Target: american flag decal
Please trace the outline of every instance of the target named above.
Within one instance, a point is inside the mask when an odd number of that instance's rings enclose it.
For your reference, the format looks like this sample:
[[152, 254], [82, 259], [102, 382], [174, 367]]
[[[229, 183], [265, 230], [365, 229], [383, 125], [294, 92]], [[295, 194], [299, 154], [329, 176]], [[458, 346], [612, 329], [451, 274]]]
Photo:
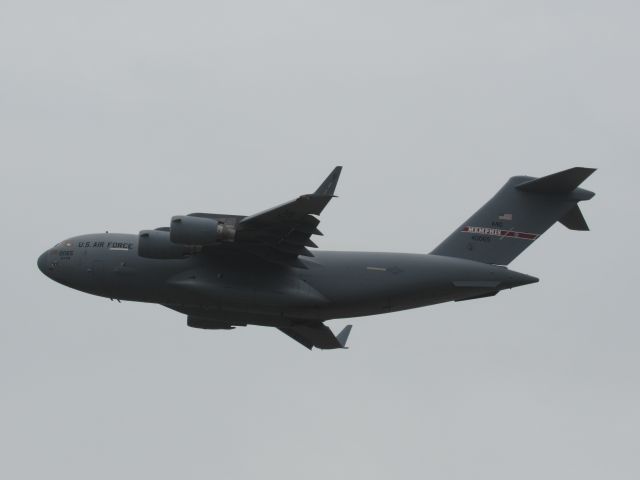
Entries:
[[510, 221], [513, 219], [513, 215], [510, 213], [506, 213], [498, 217], [500, 219], [498, 220], [503, 220]]
[[463, 233], [468, 233], [487, 236], [493, 236], [503, 238], [513, 238], [533, 241], [539, 237], [540, 234], [524, 232], [519, 232], [511, 230], [506, 230], [497, 228], [483, 227], [465, 226], [462, 230]]

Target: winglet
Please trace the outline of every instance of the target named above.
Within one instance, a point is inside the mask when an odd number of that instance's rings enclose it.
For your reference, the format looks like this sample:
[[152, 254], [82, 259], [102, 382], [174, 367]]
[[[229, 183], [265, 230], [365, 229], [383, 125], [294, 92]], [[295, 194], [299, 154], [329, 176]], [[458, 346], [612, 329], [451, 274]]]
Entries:
[[331, 196], [334, 194], [337, 184], [342, 169], [341, 165], [334, 168], [334, 169], [319, 187], [314, 194], [316, 195]]
[[336, 337], [337, 341], [338, 341], [342, 348], [346, 349], [346, 343], [347, 341], [352, 328], [352, 325], [347, 325]]

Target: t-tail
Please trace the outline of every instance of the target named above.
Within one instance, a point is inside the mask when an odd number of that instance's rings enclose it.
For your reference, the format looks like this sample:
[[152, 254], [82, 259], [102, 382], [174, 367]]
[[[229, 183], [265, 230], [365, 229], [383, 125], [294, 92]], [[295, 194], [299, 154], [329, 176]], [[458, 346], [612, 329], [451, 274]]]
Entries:
[[591, 199], [595, 194], [578, 186], [596, 170], [590, 168], [576, 167], [540, 178], [521, 176], [513, 177], [498, 191], [496, 195], [436, 248], [431, 254], [461, 258], [499, 265], [507, 265], [521, 253], [557, 221], [573, 230], [589, 230], [578, 204], [579, 202]]

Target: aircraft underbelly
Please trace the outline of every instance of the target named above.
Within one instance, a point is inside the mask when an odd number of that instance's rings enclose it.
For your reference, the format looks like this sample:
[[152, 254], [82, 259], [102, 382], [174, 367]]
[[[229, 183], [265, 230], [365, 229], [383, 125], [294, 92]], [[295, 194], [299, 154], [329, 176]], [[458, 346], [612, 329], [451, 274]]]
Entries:
[[205, 268], [183, 272], [169, 279], [167, 283], [171, 290], [171, 302], [178, 304], [219, 308], [237, 311], [277, 314], [293, 311], [302, 311], [306, 308], [319, 308], [327, 303], [327, 299], [307, 283], [293, 275], [280, 272], [266, 272], [261, 275], [247, 275], [240, 273], [221, 275], [212, 275], [210, 271]]

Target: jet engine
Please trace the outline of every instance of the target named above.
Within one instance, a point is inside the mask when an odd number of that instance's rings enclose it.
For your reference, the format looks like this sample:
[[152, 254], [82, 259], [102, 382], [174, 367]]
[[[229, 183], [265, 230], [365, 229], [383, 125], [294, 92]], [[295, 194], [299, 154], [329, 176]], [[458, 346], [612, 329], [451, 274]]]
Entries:
[[154, 230], [144, 230], [139, 233], [138, 246], [138, 255], [145, 258], [158, 259], [180, 259], [190, 254], [196, 253], [202, 250], [202, 247], [190, 245], [183, 245], [171, 242], [170, 233], [166, 231]]
[[171, 242], [178, 244], [189, 245], [210, 245], [219, 242], [226, 242], [233, 241], [235, 236], [235, 229], [233, 225], [226, 224], [212, 218], [208, 218], [193, 216], [175, 216], [171, 218], [170, 238]]

